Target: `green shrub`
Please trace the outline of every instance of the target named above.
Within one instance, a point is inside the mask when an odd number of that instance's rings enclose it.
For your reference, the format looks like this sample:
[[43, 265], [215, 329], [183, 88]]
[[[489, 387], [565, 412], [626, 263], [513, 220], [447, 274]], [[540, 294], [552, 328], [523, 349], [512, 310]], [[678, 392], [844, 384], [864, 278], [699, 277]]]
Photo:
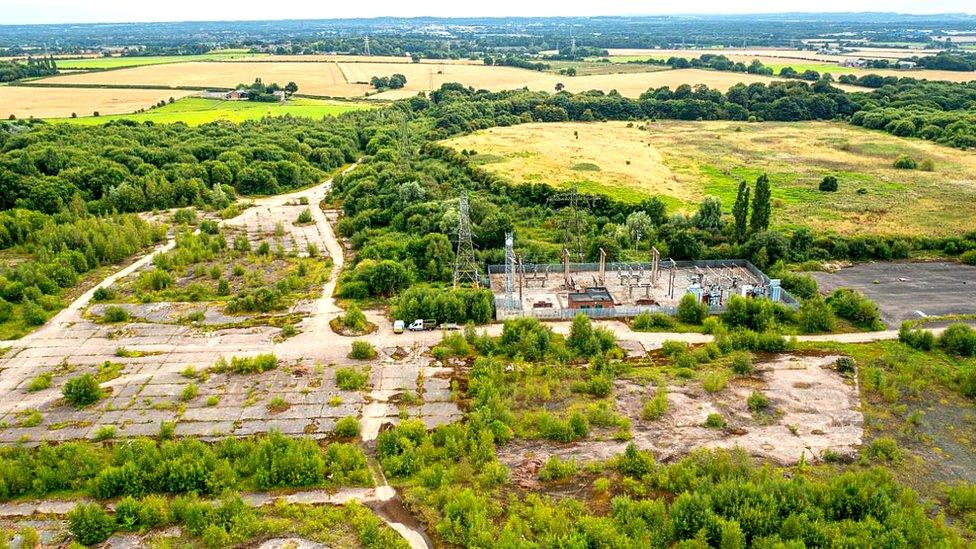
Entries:
[[577, 469], [576, 462], [573, 460], [564, 461], [556, 455], [552, 455], [539, 471], [539, 479], [545, 482], [563, 480], [575, 474]]
[[341, 325], [348, 329], [359, 332], [363, 332], [368, 328], [368, 323], [365, 315], [360, 308], [353, 304], [351, 304], [346, 310], [344, 314], [339, 317]]
[[947, 352], [956, 355], [966, 357], [976, 356], [976, 330], [965, 324], [953, 324], [945, 329], [939, 338], [939, 345]]
[[68, 515], [68, 529], [74, 539], [84, 545], [92, 545], [100, 543], [106, 540], [114, 533], [115, 527], [114, 521], [98, 503], [78, 503]]
[[313, 222], [313, 218], [310, 209], [306, 208], [299, 214], [297, 219], [297, 223], [302, 224], [308, 224]]
[[916, 161], [911, 157], [906, 155], [902, 155], [895, 160], [893, 165], [895, 169], [913, 170], [917, 168]]
[[836, 192], [838, 189], [838, 178], [832, 175], [826, 175], [821, 181], [819, 185], [819, 190], [825, 192]]
[[959, 516], [976, 510], [976, 484], [959, 481], [947, 488], [946, 492], [949, 509], [953, 514]]
[[837, 288], [826, 300], [837, 316], [847, 320], [859, 328], [870, 330], [880, 330], [885, 328], [880, 319], [880, 313], [876, 304], [858, 291], [847, 288]]
[[95, 432], [93, 436], [95, 441], [103, 441], [111, 439], [115, 437], [116, 433], [116, 427], [113, 425], [101, 425]]
[[44, 324], [47, 320], [47, 316], [43, 308], [33, 301], [26, 299], [22, 300], [21, 315], [25, 323], [29, 326], [39, 326]]
[[769, 407], [770, 403], [767, 397], [761, 391], [753, 391], [747, 400], [747, 405], [749, 410], [754, 413], [760, 413], [766, 411]]
[[277, 368], [278, 364], [278, 360], [273, 353], [266, 353], [257, 355], [253, 357], [232, 357], [229, 365], [223, 357], [219, 357], [214, 365], [213, 370], [219, 373], [229, 371], [240, 374], [245, 374], [262, 373]]
[[703, 379], [703, 386], [706, 391], [710, 393], [715, 393], [725, 389], [728, 383], [728, 377], [724, 372], [718, 371], [713, 371], [706, 374]]
[[141, 508], [140, 503], [134, 498], [130, 496], [126, 496], [116, 503], [115, 510], [115, 522], [118, 530], [125, 531], [134, 531], [138, 529], [139, 515]]
[[667, 388], [663, 384], [656, 389], [654, 396], [650, 399], [644, 401], [641, 414], [642, 418], [646, 420], [656, 420], [661, 418], [667, 412], [668, 408]]
[[720, 414], [716, 413], [710, 413], [707, 417], [704, 424], [708, 428], [719, 429], [724, 428], [725, 424], [725, 420]]
[[970, 250], [961, 254], [959, 258], [961, 262], [965, 264], [970, 265], [976, 266], [976, 250]]
[[26, 389], [29, 393], [37, 392], [48, 388], [51, 386], [53, 379], [53, 374], [50, 372], [46, 372], [40, 374], [33, 378], [27, 386]]
[[104, 309], [102, 317], [105, 322], [114, 323], [129, 321], [130, 317], [128, 310], [120, 306], [109, 306]]
[[337, 421], [333, 430], [334, 435], [341, 438], [350, 438], [358, 436], [360, 431], [359, 421], [354, 416], [347, 416]]
[[816, 333], [831, 332], [835, 329], [836, 321], [835, 315], [833, 310], [820, 295], [804, 299], [800, 306], [797, 316], [797, 321], [801, 330], [805, 333]]
[[349, 358], [359, 360], [370, 360], [376, 358], [377, 352], [374, 346], [370, 342], [362, 340], [357, 340], [352, 342], [350, 353], [348, 355]]
[[21, 549], [33, 549], [40, 546], [41, 541], [39, 533], [34, 527], [25, 525], [18, 530], [18, 534], [20, 537], [20, 545]]
[[919, 329], [913, 329], [911, 321], [904, 321], [899, 330], [899, 341], [916, 349], [924, 351], [931, 351], [935, 344], [935, 339], [934, 335], [931, 331]]
[[319, 447], [311, 438], [289, 438], [274, 430], [259, 443], [254, 464], [256, 485], [260, 489], [288, 486], [309, 486], [321, 484], [325, 479], [325, 460]]
[[698, 325], [702, 323], [709, 313], [709, 306], [699, 301], [694, 294], [686, 293], [679, 302], [677, 309], [677, 318], [683, 323]]
[[752, 374], [754, 370], [752, 353], [745, 352], [736, 355], [733, 359], [731, 366], [732, 371], [737, 375], [742, 376], [747, 376]]
[[63, 394], [67, 402], [79, 408], [90, 405], [101, 399], [103, 394], [98, 382], [92, 374], [85, 374], [84, 375], [73, 377], [67, 380], [62, 389]]
[[336, 383], [339, 389], [350, 391], [357, 391], [363, 389], [368, 381], [369, 371], [365, 370], [361, 371], [355, 368], [339, 368], [336, 372]]
[[901, 457], [901, 452], [895, 439], [887, 436], [883, 436], [872, 440], [867, 449], [867, 456], [873, 459], [880, 459], [890, 461], [896, 461]]
[[641, 312], [632, 319], [631, 324], [631, 328], [635, 331], [673, 330], [677, 325], [676, 320], [667, 314], [659, 313]]

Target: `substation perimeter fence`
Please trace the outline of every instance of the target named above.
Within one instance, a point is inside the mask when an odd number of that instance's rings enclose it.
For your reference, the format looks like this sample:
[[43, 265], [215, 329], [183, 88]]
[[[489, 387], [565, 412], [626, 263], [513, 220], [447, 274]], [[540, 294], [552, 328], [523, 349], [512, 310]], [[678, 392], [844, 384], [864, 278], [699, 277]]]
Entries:
[[[678, 308], [671, 306], [657, 306], [649, 305], [625, 306], [597, 309], [536, 308], [526, 311], [522, 303], [516, 299], [512, 304], [503, 296], [495, 296], [496, 319], [501, 320], [529, 316], [545, 320], [571, 320], [581, 311], [591, 318], [603, 319], [616, 318], [631, 318], [642, 313], [661, 313], [675, 316]], [[702, 268], [717, 268], [738, 267], [746, 269], [766, 286], [770, 285], [771, 279], [750, 261], [743, 259], [729, 259], [725, 260], [674, 260], [674, 267], [685, 269], [697, 267]], [[565, 266], [561, 264], [524, 264], [523, 268], [525, 273], [535, 273], [548, 272], [549, 275], [558, 276], [564, 272]], [[641, 268], [650, 272], [652, 264], [648, 262], [607, 262], [604, 269], [609, 275], [611, 271], [629, 271], [635, 268]], [[599, 271], [599, 263], [569, 263], [569, 273]], [[799, 307], [799, 301], [782, 287], [780, 293], [780, 302], [794, 310]], [[505, 273], [505, 265], [487, 265], [488, 276]], [[718, 314], [725, 311], [725, 305], [710, 306], [711, 314]], [[658, 270], [662, 273], [671, 266], [671, 261], [661, 261]]]

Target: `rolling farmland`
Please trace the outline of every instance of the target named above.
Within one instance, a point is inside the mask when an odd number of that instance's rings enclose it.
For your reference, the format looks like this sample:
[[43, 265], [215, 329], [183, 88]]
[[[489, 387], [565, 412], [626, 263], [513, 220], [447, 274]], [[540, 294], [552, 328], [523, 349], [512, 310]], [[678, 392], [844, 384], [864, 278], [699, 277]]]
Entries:
[[151, 106], [162, 100], [183, 97], [193, 92], [178, 90], [132, 89], [69, 88], [39, 87], [0, 86], [0, 116], [6, 118], [11, 114], [18, 118], [37, 118], [70, 117], [72, 113], [82, 116], [90, 116], [96, 111], [103, 115], [128, 113]]

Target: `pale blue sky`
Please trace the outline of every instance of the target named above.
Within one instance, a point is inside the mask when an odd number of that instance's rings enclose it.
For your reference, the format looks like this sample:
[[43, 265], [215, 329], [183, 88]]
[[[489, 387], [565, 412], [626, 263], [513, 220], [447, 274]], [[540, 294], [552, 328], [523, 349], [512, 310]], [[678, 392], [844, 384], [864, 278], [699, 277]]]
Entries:
[[600, 2], [587, 2], [572, 0], [494, 0], [487, 2], [456, 0], [435, 0], [420, 2], [381, 0], [353, 2], [346, 0], [290, 0], [283, 2], [236, 0], [229, 2], [196, 0], [0, 0], [0, 24], [60, 23], [69, 22], [121, 22], [333, 18], [391, 16], [516, 16], [631, 15], [685, 13], [761, 13], [814, 10], [818, 12], [880, 11], [908, 13], [936, 13], [955, 12], [976, 13], [976, 2], [969, 0], [819, 0], [815, 2], [794, 0], [699, 0], [695, 2], [681, 2], [654, 0], [608, 0]]

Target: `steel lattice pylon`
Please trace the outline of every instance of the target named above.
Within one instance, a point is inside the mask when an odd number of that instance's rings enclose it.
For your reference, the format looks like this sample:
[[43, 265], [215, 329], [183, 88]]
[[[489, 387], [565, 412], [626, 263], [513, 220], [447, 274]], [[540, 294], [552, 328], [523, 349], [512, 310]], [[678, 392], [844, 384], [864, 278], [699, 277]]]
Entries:
[[505, 278], [504, 282], [505, 298], [505, 306], [509, 308], [513, 308], [515, 303], [514, 288], [514, 282], [517, 266], [517, 262], [514, 250], [514, 235], [511, 231], [505, 234]]
[[465, 282], [469, 282], [476, 286], [480, 285], [478, 266], [474, 254], [471, 225], [469, 214], [468, 199], [466, 191], [461, 193], [459, 205], [459, 215], [457, 237], [456, 260], [453, 281], [455, 286]]

